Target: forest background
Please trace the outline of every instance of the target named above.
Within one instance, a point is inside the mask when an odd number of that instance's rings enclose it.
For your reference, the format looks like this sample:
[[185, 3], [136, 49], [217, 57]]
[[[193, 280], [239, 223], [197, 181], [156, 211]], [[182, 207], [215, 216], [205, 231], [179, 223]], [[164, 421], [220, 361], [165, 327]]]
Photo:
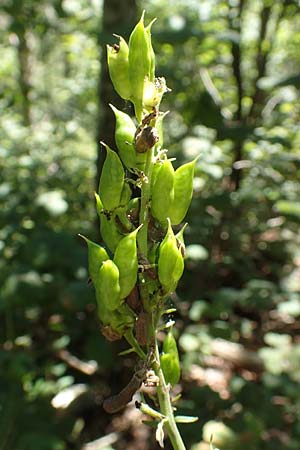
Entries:
[[300, 234], [300, 133], [300, 8], [297, 0], [175, 0], [171, 2], [163, 0], [2, 0], [0, 12], [0, 170], [0, 369], [0, 450], [145, 450], [157, 448], [152, 430], [140, 424], [140, 413], [131, 405], [122, 413], [112, 417], [104, 413], [101, 404], [104, 397], [121, 389], [132, 375], [134, 360], [128, 356], [121, 358], [116, 355], [125, 348], [125, 343], [107, 343], [99, 332], [93, 288], [87, 284], [87, 252], [78, 232], [100, 241], [93, 196], [103, 161], [100, 139], [113, 146], [114, 120], [108, 102], [130, 113], [129, 105], [121, 102], [114, 92], [107, 73], [105, 43], [114, 43], [113, 32], [128, 37], [142, 10], [146, 8], [146, 21], [159, 18], [153, 27], [153, 44], [157, 58], [157, 74], [165, 77], [172, 92], [165, 96], [162, 109], [170, 112], [165, 120], [165, 145], [178, 164], [200, 156], [197, 162], [193, 201], [188, 215], [186, 272], [171, 302], [179, 308], [175, 316], [183, 374], [181, 385], [176, 389], [183, 394], [179, 406], [180, 412], [199, 416], [199, 422], [181, 427], [188, 449], [208, 450], [211, 433], [219, 450], [298, 450], [300, 443]]

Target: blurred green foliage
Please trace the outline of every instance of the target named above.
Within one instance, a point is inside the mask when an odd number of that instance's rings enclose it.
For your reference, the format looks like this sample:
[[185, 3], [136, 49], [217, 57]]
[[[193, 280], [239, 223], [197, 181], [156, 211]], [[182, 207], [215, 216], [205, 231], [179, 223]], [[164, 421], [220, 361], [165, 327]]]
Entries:
[[[188, 1], [144, 0], [139, 7], [147, 9], [147, 18], [159, 17], [153, 28], [153, 41], [158, 60], [158, 74], [164, 76], [173, 92], [164, 99], [163, 107], [171, 112], [166, 119], [165, 144], [180, 163], [201, 154], [197, 164], [194, 199], [188, 217], [186, 270], [178, 291], [178, 335], [184, 373], [182, 411], [201, 417], [199, 422], [182, 428], [188, 447], [194, 450], [209, 450], [210, 435], [219, 449], [276, 450], [298, 450], [300, 442], [299, 347], [300, 323], [299, 243], [300, 193], [299, 6], [297, 0], [251, 1]], [[1, 60], [0, 73], [0, 168], [0, 315], [1, 319], [0, 450], [51, 450], [80, 449], [83, 443], [106, 434], [109, 420], [97, 404], [97, 395], [102, 397], [122, 383], [121, 374], [114, 365], [114, 353], [121, 349], [104, 342], [99, 332], [95, 314], [93, 289], [87, 285], [86, 249], [77, 236], [78, 231], [97, 240], [97, 228], [93, 203], [96, 151], [97, 86], [99, 68], [99, 40], [102, 45], [101, 25], [101, 1], [4, 0], [0, 15]], [[50, 402], [56, 394], [83, 383], [96, 393], [74, 410], [60, 413]], [[98, 371], [91, 377], [69, 363], [64, 350], [84, 361], [96, 360]], [[236, 343], [243, 347], [224, 347], [221, 354], [218, 344]], [[123, 442], [109, 448], [120, 449]]]

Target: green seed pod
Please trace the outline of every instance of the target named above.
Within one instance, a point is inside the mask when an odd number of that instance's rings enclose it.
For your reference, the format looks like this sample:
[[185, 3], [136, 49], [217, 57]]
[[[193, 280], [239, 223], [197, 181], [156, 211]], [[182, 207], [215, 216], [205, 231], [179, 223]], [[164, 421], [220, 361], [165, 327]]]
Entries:
[[124, 182], [124, 184], [121, 196], [120, 205], [118, 208], [116, 208], [113, 214], [112, 220], [116, 222], [119, 227], [121, 231], [126, 233], [132, 230], [132, 225], [127, 216], [127, 207], [132, 193], [129, 184], [130, 183]]
[[106, 148], [107, 154], [103, 167], [100, 179], [99, 188], [99, 194], [103, 203], [105, 209], [110, 211], [114, 209], [120, 205], [121, 197], [124, 185], [124, 170], [121, 162], [116, 152], [110, 149], [107, 145], [103, 144]]
[[163, 342], [163, 352], [166, 353], [175, 353], [178, 357], [178, 351], [176, 341], [174, 337], [171, 329], [170, 329], [165, 338]]
[[[102, 215], [100, 218], [100, 233], [103, 240], [105, 244], [111, 252], [115, 252], [114, 251], [118, 243], [117, 239], [115, 239], [116, 235], [117, 235], [117, 231], [114, 226], [111, 226], [111, 221], [108, 220], [106, 216]], [[121, 237], [120, 235], [120, 239], [121, 241]]]
[[175, 290], [178, 282], [182, 275], [184, 268], [184, 263], [182, 255], [180, 250], [178, 249], [176, 239], [171, 226], [169, 218], [168, 220], [168, 229], [165, 237], [161, 244], [159, 249], [158, 268], [158, 274], [159, 280], [163, 288], [165, 293], [171, 292]]
[[104, 326], [110, 325], [111, 321], [111, 319], [112, 311], [109, 310], [103, 302], [103, 301], [98, 290], [96, 290], [96, 295], [97, 305], [98, 315], [101, 322]]
[[145, 170], [145, 166], [147, 157], [147, 153], [136, 153], [136, 168], [140, 170], [140, 171], [144, 171]]
[[118, 149], [120, 157], [123, 163], [128, 169], [133, 169], [136, 165], [136, 154], [135, 149], [133, 144], [135, 136], [136, 127], [133, 121], [130, 116], [114, 107], [111, 103], [110, 106], [114, 113], [116, 118], [115, 137], [116, 145]]
[[166, 223], [166, 220], [169, 215], [169, 210], [170, 206], [173, 202], [174, 196], [174, 170], [171, 161], [166, 160], [162, 165], [157, 172], [153, 186], [152, 190], [151, 211], [152, 215], [162, 223]]
[[100, 267], [105, 260], [109, 259], [109, 257], [105, 249], [101, 246], [95, 243], [84, 236], [82, 235], [78, 235], [81, 237], [85, 240], [88, 246], [88, 253], [89, 269], [89, 273], [92, 280], [95, 285], [96, 278], [98, 277]]
[[152, 45], [151, 33], [151, 29], [153, 24], [156, 20], [156, 18], [152, 20], [146, 28], [145, 26], [146, 36], [148, 40], [148, 44], [150, 59], [150, 64], [149, 79], [152, 83], [154, 81], [155, 77], [155, 56], [154, 51]]
[[179, 381], [180, 377], [180, 365], [178, 351], [175, 339], [171, 331], [169, 331], [163, 343], [163, 353], [160, 357], [161, 368], [162, 368], [166, 382], [169, 383], [173, 386]]
[[120, 205], [118, 206], [123, 207], [127, 206], [130, 200], [132, 192], [130, 186], [128, 182], [124, 182], [124, 183], [121, 195], [120, 204]]
[[179, 224], [184, 218], [186, 214], [192, 198], [193, 190], [193, 186], [194, 168], [196, 160], [183, 165], [176, 170], [174, 176], [174, 199], [170, 207], [169, 211], [169, 216], [172, 224], [175, 225]]
[[131, 95], [131, 88], [129, 74], [129, 62], [128, 58], [129, 50], [128, 46], [125, 40], [120, 36], [115, 35], [119, 40], [119, 44], [112, 46], [107, 45], [107, 55], [108, 65], [110, 77], [116, 91], [122, 98], [126, 100], [130, 99]]
[[137, 247], [136, 239], [138, 230], [140, 229], [140, 227], [135, 230], [123, 238], [119, 243], [116, 249], [114, 256], [114, 262], [117, 266], [119, 270], [120, 274], [120, 294], [122, 299], [127, 297], [132, 290], [136, 283], [137, 279], [138, 266]]
[[152, 53], [149, 44], [149, 33], [144, 26], [144, 11], [140, 20], [132, 32], [129, 41], [129, 76], [131, 83], [132, 100], [134, 104], [136, 116], [139, 123], [142, 119], [143, 103], [144, 83], [146, 78], [150, 79], [150, 74], [153, 69]]
[[103, 240], [108, 248], [111, 252], [114, 252], [118, 244], [123, 237], [124, 236], [120, 233], [113, 217], [109, 220], [105, 215], [101, 215], [100, 220], [100, 232]]
[[163, 163], [160, 159], [153, 164], [153, 166], [151, 180], [151, 192], [153, 192], [153, 187], [155, 183], [156, 179], [158, 173], [160, 168], [162, 167]]
[[115, 222], [114, 216], [110, 217], [106, 215], [99, 195], [95, 193], [96, 203], [96, 207], [97, 211], [100, 221], [100, 233], [103, 240], [110, 251], [114, 252], [120, 240], [122, 239], [123, 235], [119, 232]]
[[107, 310], [112, 311], [116, 309], [120, 306], [121, 302], [120, 292], [119, 275], [119, 271], [117, 266], [112, 260], [108, 259], [102, 263], [99, 271], [99, 275], [96, 281], [95, 286], [96, 290], [97, 302], [102, 303]]

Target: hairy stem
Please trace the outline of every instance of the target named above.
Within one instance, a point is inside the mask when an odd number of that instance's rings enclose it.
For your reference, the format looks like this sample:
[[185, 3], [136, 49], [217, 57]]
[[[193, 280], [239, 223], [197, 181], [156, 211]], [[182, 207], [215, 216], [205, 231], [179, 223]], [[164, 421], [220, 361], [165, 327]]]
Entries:
[[[185, 450], [185, 447], [176, 424], [171, 403], [169, 386], [166, 384], [162, 370], [160, 366], [159, 350], [156, 336], [156, 332], [158, 321], [154, 311], [151, 318], [152, 325], [151, 334], [154, 341], [155, 362], [153, 368], [159, 379], [159, 384], [157, 387], [157, 393], [160, 406], [161, 412], [166, 418], [165, 428], [166, 428], [174, 450]], [[138, 235], [138, 244], [140, 252], [146, 257], [148, 253], [148, 234], [149, 212], [150, 191], [153, 166], [153, 160], [154, 148], [148, 151], [144, 175], [141, 190], [141, 203], [139, 219], [139, 223], [143, 225]]]
[[149, 212], [150, 190], [151, 184], [151, 180], [153, 165], [153, 158], [154, 148], [148, 150], [147, 155], [146, 165], [145, 167], [144, 178], [142, 182], [141, 193], [141, 202], [139, 218], [139, 223], [144, 225], [141, 229], [138, 234], [138, 244], [140, 252], [146, 257], [148, 253], [148, 234]]
[[163, 372], [160, 366], [160, 360], [158, 344], [155, 330], [156, 326], [154, 328], [154, 334], [155, 358], [156, 360], [153, 366], [155, 372], [159, 379], [159, 384], [157, 387], [157, 393], [161, 412], [167, 419], [165, 423], [165, 427], [168, 433], [169, 438], [172, 444], [174, 450], [186, 450], [186, 449], [174, 418], [173, 408], [171, 403], [170, 394], [170, 386], [166, 384]]

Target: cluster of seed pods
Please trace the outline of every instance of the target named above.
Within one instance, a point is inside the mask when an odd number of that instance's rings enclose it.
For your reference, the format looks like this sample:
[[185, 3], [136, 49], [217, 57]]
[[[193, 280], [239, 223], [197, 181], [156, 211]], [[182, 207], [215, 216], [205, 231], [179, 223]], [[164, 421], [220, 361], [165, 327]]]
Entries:
[[[134, 118], [110, 104], [115, 117], [115, 150], [103, 143], [106, 155], [100, 178], [99, 188], [96, 194], [96, 207], [100, 222], [101, 245], [84, 238], [87, 242], [89, 255], [89, 273], [95, 289], [99, 316], [102, 326], [102, 332], [110, 340], [119, 339], [130, 331], [140, 346], [149, 349], [151, 338], [147, 324], [155, 310], [164, 308], [164, 298], [175, 290], [184, 270], [184, 248], [183, 233], [185, 226], [179, 227], [185, 217], [192, 198], [195, 160], [185, 164], [174, 170], [172, 162], [167, 156], [167, 150], [163, 148], [163, 135], [162, 130], [163, 120], [166, 114], [159, 111], [159, 106], [163, 95], [167, 90], [165, 78], [155, 78], [155, 58], [151, 41], [151, 28], [154, 20], [145, 28], [143, 15], [131, 34], [128, 45], [121, 36], [117, 36], [118, 44], [107, 47], [108, 65], [111, 79], [115, 89], [122, 98], [133, 102], [135, 114]], [[179, 379], [179, 364], [176, 343], [170, 331], [166, 337], [161, 358], [161, 365], [169, 382], [174, 385]], [[139, 234], [144, 232], [146, 227], [146, 250], [140, 245]], [[147, 190], [147, 203], [143, 202], [143, 189]], [[173, 229], [174, 225], [181, 230], [175, 234]]]

